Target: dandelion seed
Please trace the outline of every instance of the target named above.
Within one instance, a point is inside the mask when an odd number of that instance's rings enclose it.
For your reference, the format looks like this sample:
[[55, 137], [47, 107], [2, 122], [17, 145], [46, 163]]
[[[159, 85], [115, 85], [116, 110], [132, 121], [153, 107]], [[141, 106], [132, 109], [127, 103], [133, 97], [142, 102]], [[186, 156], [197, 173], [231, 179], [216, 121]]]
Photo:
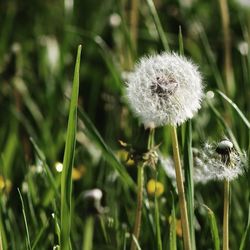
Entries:
[[203, 87], [200, 73], [195, 65], [184, 57], [176, 54], [162, 53], [163, 54], [142, 58], [137, 65], [134, 72], [129, 75], [127, 83], [126, 94], [131, 107], [135, 114], [146, 127], [152, 127], [162, 126], [168, 124], [176, 126], [184, 122], [188, 119], [193, 117], [200, 107], [200, 104], [203, 97]]

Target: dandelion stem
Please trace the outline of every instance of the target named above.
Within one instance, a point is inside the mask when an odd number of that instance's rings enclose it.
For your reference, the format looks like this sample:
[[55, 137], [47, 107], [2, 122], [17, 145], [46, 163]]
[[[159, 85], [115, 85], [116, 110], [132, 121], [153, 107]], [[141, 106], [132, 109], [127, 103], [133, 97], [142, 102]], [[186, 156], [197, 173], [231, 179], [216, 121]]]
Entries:
[[[137, 205], [135, 223], [133, 233], [133, 234], [138, 242], [139, 240], [141, 223], [142, 208], [143, 202], [143, 195], [144, 175], [144, 163], [140, 163], [138, 166], [137, 185]], [[155, 130], [154, 129], [150, 129], [149, 137], [148, 140], [148, 144], [147, 146], [148, 150], [154, 147], [154, 134]], [[137, 246], [136, 247], [136, 243], [132, 238], [131, 246], [131, 250], [136, 250]]]
[[224, 204], [223, 221], [223, 250], [228, 250], [229, 248], [229, 199], [230, 185], [228, 180], [225, 180], [224, 183]]
[[174, 160], [175, 164], [176, 180], [178, 192], [180, 208], [183, 233], [184, 247], [185, 250], [191, 250], [191, 245], [190, 234], [188, 218], [186, 202], [185, 197], [183, 181], [180, 159], [178, 141], [176, 128], [172, 126], [171, 128], [171, 132], [173, 149]]
[[[143, 203], [143, 192], [144, 174], [144, 166], [143, 164], [139, 164], [138, 167], [137, 186], [138, 184], [137, 191], [137, 205], [136, 214], [135, 223], [133, 231], [133, 234], [137, 240], [137, 241], [139, 240], [141, 224], [142, 205]], [[136, 250], [136, 243], [132, 238], [131, 246], [131, 250]]]

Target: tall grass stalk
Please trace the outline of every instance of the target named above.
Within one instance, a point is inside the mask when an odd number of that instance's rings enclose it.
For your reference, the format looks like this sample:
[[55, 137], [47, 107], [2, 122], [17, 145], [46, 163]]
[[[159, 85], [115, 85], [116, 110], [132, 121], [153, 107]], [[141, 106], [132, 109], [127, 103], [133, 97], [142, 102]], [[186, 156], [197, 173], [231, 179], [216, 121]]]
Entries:
[[[183, 157], [184, 163], [185, 169], [184, 167], [185, 183], [186, 193], [187, 205], [187, 209], [189, 222], [190, 232], [192, 250], [196, 250], [195, 238], [194, 217], [194, 194], [193, 173], [193, 163], [192, 142], [192, 123], [190, 119], [183, 126], [182, 128], [184, 128], [182, 136], [184, 141], [183, 145], [184, 153]], [[179, 51], [180, 55], [184, 55], [184, 47], [182, 33], [181, 26], [179, 26], [179, 36], [178, 34], [179, 42]]]
[[230, 184], [228, 180], [225, 180], [224, 183], [224, 203], [223, 220], [223, 250], [229, 250], [229, 200]]
[[[141, 224], [141, 220], [143, 201], [143, 192], [144, 174], [144, 165], [145, 164], [141, 163], [138, 165], [137, 178], [137, 204], [135, 222], [133, 232], [134, 237], [139, 241], [140, 232]], [[131, 250], [136, 250], [137, 248], [136, 243], [132, 237], [131, 248]]]
[[219, 0], [221, 14], [222, 22], [223, 35], [224, 45], [224, 69], [226, 81], [226, 85], [229, 96], [230, 95], [234, 94], [235, 88], [233, 71], [231, 53], [231, 45], [230, 26], [230, 18], [229, 13], [227, 0]]
[[72, 170], [74, 159], [74, 155], [76, 139], [77, 115], [78, 94], [79, 90], [79, 78], [80, 62], [81, 50], [82, 48], [80, 44], [78, 47], [74, 76], [71, 99], [70, 104], [68, 124], [66, 142], [64, 154], [63, 165], [63, 169], [61, 179], [61, 218], [60, 249], [63, 250], [67, 250], [71, 249], [70, 237], [71, 223], [71, 206], [72, 184]]
[[[154, 194], [155, 214], [156, 232], [157, 246], [157, 250], [162, 250], [161, 230], [160, 223], [160, 217], [159, 206], [157, 197], [156, 193], [157, 189], [156, 188], [157, 178], [158, 172], [156, 167], [155, 172], [155, 194]], [[154, 140], [155, 129], [154, 128], [150, 130], [150, 132], [148, 142], [148, 150], [152, 150], [153, 149], [155, 145]]]
[[174, 161], [175, 165], [176, 179], [180, 207], [181, 217], [182, 227], [183, 231], [184, 249], [187, 250], [191, 250], [190, 230], [189, 225], [188, 215], [184, 189], [182, 172], [180, 159], [178, 142], [177, 133], [176, 127], [172, 126], [171, 129], [172, 142], [173, 150]]
[[132, 0], [131, 3], [130, 23], [131, 39], [131, 40], [135, 53], [137, 50], [137, 46], [138, 28], [138, 15], [139, 13], [138, 8], [140, 4], [140, 0]]

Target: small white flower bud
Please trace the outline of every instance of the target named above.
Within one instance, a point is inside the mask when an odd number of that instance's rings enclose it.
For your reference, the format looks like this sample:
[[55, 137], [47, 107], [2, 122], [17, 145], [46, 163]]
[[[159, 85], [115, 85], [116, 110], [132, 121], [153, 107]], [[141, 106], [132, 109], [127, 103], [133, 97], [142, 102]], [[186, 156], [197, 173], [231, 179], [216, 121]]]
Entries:
[[127, 83], [126, 94], [132, 109], [146, 127], [153, 124], [155, 127], [170, 124], [175, 126], [181, 124], [190, 118], [192, 118], [200, 107], [201, 100], [203, 97], [203, 88], [201, 76], [196, 66], [184, 57], [169, 53], [161, 53], [163, 54], [147, 57], [143, 57], [137, 65], [136, 65], [134, 73], [130, 74]]

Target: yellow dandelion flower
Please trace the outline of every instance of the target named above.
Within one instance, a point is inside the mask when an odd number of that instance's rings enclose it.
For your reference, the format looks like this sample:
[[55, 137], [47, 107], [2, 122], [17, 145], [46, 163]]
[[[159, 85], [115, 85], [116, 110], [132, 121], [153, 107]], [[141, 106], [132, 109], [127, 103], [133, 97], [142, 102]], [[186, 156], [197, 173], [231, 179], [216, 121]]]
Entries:
[[82, 177], [86, 172], [86, 167], [85, 167], [82, 165], [80, 165], [80, 166], [76, 168], [74, 167], [72, 170], [72, 179], [76, 181], [81, 179]]
[[147, 184], [147, 191], [149, 195], [154, 195], [155, 193], [157, 197], [161, 196], [162, 195], [164, 191], [164, 187], [162, 183], [154, 180], [155, 179], [150, 179]]
[[0, 176], [0, 190], [3, 190], [5, 187], [5, 181], [3, 177], [4, 176]]
[[[182, 237], [182, 227], [181, 220], [179, 219], [175, 219], [176, 227], [176, 232], [177, 236]], [[172, 217], [170, 214], [169, 219], [169, 225], [172, 221]]]
[[176, 219], [176, 234], [180, 237], [182, 237], [182, 227], [181, 220], [180, 219]]
[[7, 194], [11, 191], [12, 185], [11, 181], [8, 179], [4, 179], [4, 177], [0, 175], [0, 191], [3, 191], [7, 193]]

